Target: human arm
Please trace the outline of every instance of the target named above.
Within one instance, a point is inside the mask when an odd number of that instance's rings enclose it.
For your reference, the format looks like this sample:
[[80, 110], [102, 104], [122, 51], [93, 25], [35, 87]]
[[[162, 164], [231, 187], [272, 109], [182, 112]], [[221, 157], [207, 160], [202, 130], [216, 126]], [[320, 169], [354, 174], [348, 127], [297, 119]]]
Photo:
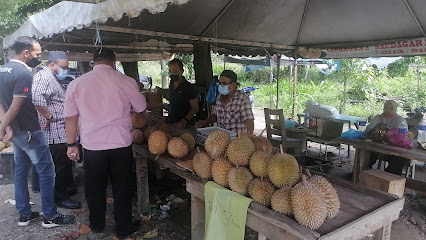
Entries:
[[212, 124], [216, 122], [217, 120], [217, 116], [218, 115], [214, 114], [212, 115], [208, 118], [207, 119], [198, 121], [198, 127], [204, 127], [210, 124]]
[[248, 133], [252, 134], [254, 130], [254, 120], [252, 119], [248, 119], [244, 122], [247, 128], [247, 133]]
[[198, 104], [198, 100], [196, 99], [191, 99], [189, 101], [191, 108], [187, 114], [186, 114], [185, 118], [180, 121], [176, 126], [179, 129], [183, 129], [186, 127], [187, 121], [187, 120], [189, 121], [193, 119], [195, 114], [198, 112], [199, 108]]
[[48, 107], [44, 106], [35, 106], [36, 109], [39, 114], [44, 118], [45, 118], [45, 123], [41, 126], [44, 128], [48, 127], [50, 123], [53, 118], [53, 116]]
[[1, 114], [0, 135], [0, 139], [8, 140], [12, 137], [13, 133], [11, 126], [10, 128], [10, 123], [16, 118], [21, 110], [23, 105], [25, 101], [25, 97], [13, 97], [12, 103], [9, 109], [5, 112], [4, 111], [3, 106], [0, 111], [4, 114]]
[[381, 117], [381, 115], [378, 115], [374, 117], [373, 118], [370, 123], [366, 126], [366, 130], [365, 132], [369, 133], [378, 123], [382, 122]]
[[73, 115], [75, 116], [65, 117], [65, 129], [66, 133], [67, 145], [71, 144], [76, 146], [68, 146], [67, 149], [67, 155], [70, 159], [74, 161], [78, 161], [80, 158], [79, 154], [80, 155], [78, 147], [76, 141], [77, 137], [78, 125], [78, 120], [79, 116], [77, 115]]

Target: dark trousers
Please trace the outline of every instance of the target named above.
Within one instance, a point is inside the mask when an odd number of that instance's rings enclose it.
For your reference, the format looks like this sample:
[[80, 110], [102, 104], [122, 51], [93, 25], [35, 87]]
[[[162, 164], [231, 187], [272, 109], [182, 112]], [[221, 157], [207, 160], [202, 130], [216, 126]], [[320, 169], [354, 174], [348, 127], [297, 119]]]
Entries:
[[[55, 180], [55, 200], [60, 201], [66, 199], [70, 197], [67, 193], [67, 189], [72, 188], [74, 183], [74, 180], [72, 170], [72, 161], [68, 158], [67, 153], [67, 148], [66, 144], [49, 144], [50, 151], [52, 156], [55, 167], [55, 171], [56, 175]], [[38, 175], [34, 168], [33, 168], [31, 180], [33, 190], [39, 188], [39, 180]]]
[[91, 227], [98, 229], [103, 229], [105, 225], [106, 199], [106, 191], [109, 177], [112, 184], [112, 190], [114, 198], [114, 216], [116, 224], [116, 233], [119, 234], [129, 231], [132, 219], [132, 197], [131, 184], [135, 181], [133, 173], [134, 162], [132, 149], [130, 145], [129, 147], [107, 150], [95, 151], [84, 149], [85, 181], [85, 196], [90, 212], [89, 218]]
[[[388, 154], [384, 155], [384, 161], [387, 161], [389, 165], [388, 166], [385, 170], [387, 172], [392, 173], [397, 175], [401, 175], [402, 174], [402, 170], [404, 166], [408, 166], [410, 164], [410, 160], [402, 157], [391, 155], [386, 155]], [[376, 162], [378, 157], [378, 153], [376, 152], [371, 152], [370, 159], [370, 169]]]

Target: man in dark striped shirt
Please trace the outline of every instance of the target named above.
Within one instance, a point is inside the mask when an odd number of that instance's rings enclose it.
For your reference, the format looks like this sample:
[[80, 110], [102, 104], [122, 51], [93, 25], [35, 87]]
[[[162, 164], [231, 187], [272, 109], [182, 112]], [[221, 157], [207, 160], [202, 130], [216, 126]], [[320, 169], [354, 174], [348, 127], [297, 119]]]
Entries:
[[65, 92], [61, 85], [60, 81], [64, 81], [68, 74], [68, 58], [65, 52], [61, 51], [50, 51], [47, 66], [34, 75], [32, 89], [33, 103], [39, 114], [39, 120], [43, 131], [48, 142], [55, 166], [56, 177], [55, 180], [55, 196], [56, 204], [61, 207], [72, 209], [81, 208], [81, 203], [70, 200], [70, 193], [66, 190], [72, 188], [73, 181], [72, 168], [72, 163], [66, 154], [67, 148], [66, 144], [65, 123], [63, 111], [64, 111]]

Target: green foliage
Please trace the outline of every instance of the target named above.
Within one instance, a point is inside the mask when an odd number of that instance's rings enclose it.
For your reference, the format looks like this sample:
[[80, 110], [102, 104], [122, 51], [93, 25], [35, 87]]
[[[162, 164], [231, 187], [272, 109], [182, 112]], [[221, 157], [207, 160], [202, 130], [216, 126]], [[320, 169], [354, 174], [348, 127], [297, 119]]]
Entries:
[[392, 63], [387, 67], [388, 73], [390, 77], [403, 77], [406, 75], [410, 65], [414, 60], [414, 58], [402, 58]]

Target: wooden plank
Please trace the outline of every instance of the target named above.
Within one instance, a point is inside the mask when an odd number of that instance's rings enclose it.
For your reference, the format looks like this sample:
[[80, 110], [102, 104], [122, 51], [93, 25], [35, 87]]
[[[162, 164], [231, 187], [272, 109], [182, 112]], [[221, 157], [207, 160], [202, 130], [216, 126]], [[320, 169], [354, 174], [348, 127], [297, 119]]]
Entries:
[[191, 195], [191, 239], [194, 240], [204, 239], [205, 231], [205, 210], [204, 201], [200, 199], [193, 195]]
[[267, 240], [267, 237], [264, 235], [260, 233], [258, 233], [258, 240]]
[[406, 179], [400, 176], [376, 169], [371, 169], [369, 170], [365, 170], [360, 173], [360, 184], [368, 187], [386, 192], [397, 195], [399, 197], [403, 197], [405, 188]]
[[[248, 210], [246, 225], [256, 231], [261, 233], [271, 240], [279, 240], [292, 239], [290, 240], [301, 239], [305, 240], [312, 239], [317, 239], [320, 235], [314, 231], [304, 227], [288, 217], [282, 214], [276, 212], [252, 201]], [[197, 181], [189, 180], [187, 182], [187, 191], [204, 201], [204, 184]]]
[[194, 160], [189, 160], [185, 161], [180, 161], [176, 162], [177, 165], [189, 171], [194, 172], [193, 161]]
[[144, 157], [136, 157], [135, 160], [136, 166], [137, 188], [138, 208], [138, 212], [142, 214], [144, 210], [149, 203], [149, 195], [148, 174], [148, 159]]
[[372, 197], [379, 199], [383, 199], [389, 202], [396, 200], [397, 198], [394, 194], [385, 193], [381, 191], [369, 188], [340, 178], [328, 175], [324, 173], [315, 171], [310, 172], [314, 175], [320, 175], [324, 177], [331, 183], [334, 185], [339, 185], [346, 188], [351, 189], [355, 191], [358, 191], [366, 195], [370, 195]]
[[404, 203], [405, 198], [401, 198], [385, 205], [358, 219], [330, 233], [319, 238], [319, 240], [355, 240], [364, 238], [367, 235], [376, 231], [390, 222], [398, 219], [400, 211], [402, 210]]

